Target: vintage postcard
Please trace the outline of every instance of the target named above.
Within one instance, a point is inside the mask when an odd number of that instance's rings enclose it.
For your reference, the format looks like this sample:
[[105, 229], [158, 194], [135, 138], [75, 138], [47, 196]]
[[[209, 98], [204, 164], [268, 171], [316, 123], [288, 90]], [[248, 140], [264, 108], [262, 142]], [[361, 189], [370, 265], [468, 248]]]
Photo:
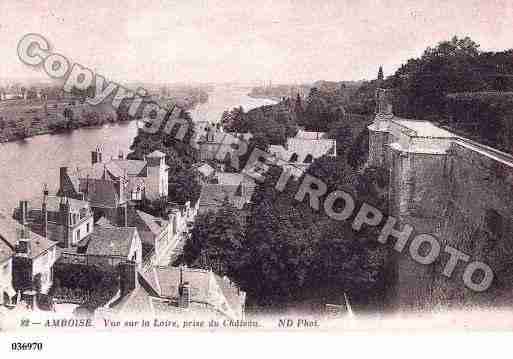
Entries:
[[[508, 1], [375, 0], [175, 1], [49, 1], [3, 0], [0, 4], [0, 165], [0, 332], [8, 334], [44, 333], [45, 337], [71, 332], [199, 333], [253, 333], [270, 331], [320, 333], [419, 331], [513, 330], [513, 4]], [[10, 351], [41, 351], [45, 343], [14, 341]]]

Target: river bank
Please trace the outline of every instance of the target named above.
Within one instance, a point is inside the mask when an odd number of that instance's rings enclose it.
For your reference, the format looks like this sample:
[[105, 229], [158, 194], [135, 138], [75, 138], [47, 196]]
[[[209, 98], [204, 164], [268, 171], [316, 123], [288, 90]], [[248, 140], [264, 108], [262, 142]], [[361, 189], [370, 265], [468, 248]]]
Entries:
[[256, 99], [261, 99], [268, 100], [272, 101], [279, 102], [283, 100], [283, 98], [275, 96], [267, 95], [258, 95], [250, 93], [248, 93], [247, 96]]
[[[119, 113], [112, 106], [105, 104], [94, 106], [85, 103], [83, 99], [74, 99], [70, 100], [15, 100], [0, 102], [0, 143], [19, 141], [31, 137], [43, 135], [71, 132], [79, 128], [96, 127], [100, 128], [106, 124], [130, 121], [134, 118]], [[198, 106], [201, 102], [182, 99], [180, 105], [188, 110]], [[162, 101], [167, 106], [171, 103], [178, 103], [178, 100], [164, 99]], [[208, 94], [206, 98], [203, 102], [208, 101]]]

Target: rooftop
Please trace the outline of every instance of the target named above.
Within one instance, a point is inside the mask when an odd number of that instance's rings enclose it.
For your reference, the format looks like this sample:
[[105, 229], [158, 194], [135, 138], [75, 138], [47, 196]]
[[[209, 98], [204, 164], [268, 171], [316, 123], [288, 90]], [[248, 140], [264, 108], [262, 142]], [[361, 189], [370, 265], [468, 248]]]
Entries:
[[[13, 219], [9, 218], [4, 215], [0, 214], [0, 241], [2, 241], [10, 247], [14, 249], [20, 237], [20, 234], [23, 228], [23, 226]], [[36, 258], [48, 250], [55, 246], [58, 242], [50, 241], [34, 232], [30, 232], [30, 251], [29, 251], [31, 258]]]
[[450, 138], [456, 136], [448, 131], [444, 129], [440, 128], [436, 126], [432, 123], [428, 121], [413, 120], [405, 119], [400, 119], [394, 116], [393, 122], [416, 132], [416, 137], [427, 137], [446, 138]]
[[127, 257], [129, 254], [132, 246], [132, 242], [137, 230], [135, 227], [118, 227], [107, 225], [96, 225], [93, 232], [85, 238], [84, 242], [87, 243], [87, 249], [86, 253], [90, 255], [113, 256], [118, 256]]

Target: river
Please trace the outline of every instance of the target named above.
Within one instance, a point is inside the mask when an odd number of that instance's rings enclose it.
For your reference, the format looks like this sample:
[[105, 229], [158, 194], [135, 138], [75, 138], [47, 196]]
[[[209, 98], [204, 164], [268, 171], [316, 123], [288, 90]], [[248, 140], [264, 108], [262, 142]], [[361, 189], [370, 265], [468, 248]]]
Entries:
[[[0, 144], [0, 163], [2, 167], [0, 178], [0, 212], [9, 216], [19, 200], [37, 196], [42, 192], [43, 184], [48, 184], [50, 191], [54, 192], [58, 187], [59, 167], [64, 166], [71, 167], [84, 167], [90, 165], [91, 157], [90, 152], [98, 145], [103, 146], [104, 158], [115, 156], [122, 150], [127, 155], [130, 146], [137, 133], [137, 126], [136, 121], [105, 125], [101, 127], [79, 129], [69, 133], [54, 134], [38, 136], [19, 141]], [[208, 121], [215, 122], [220, 119], [223, 111], [241, 105], [246, 111], [260, 106], [276, 103], [272, 100], [252, 98], [246, 95], [251, 89], [247, 87], [221, 85], [216, 85], [210, 93], [208, 102], [198, 105], [190, 111], [194, 121]]]

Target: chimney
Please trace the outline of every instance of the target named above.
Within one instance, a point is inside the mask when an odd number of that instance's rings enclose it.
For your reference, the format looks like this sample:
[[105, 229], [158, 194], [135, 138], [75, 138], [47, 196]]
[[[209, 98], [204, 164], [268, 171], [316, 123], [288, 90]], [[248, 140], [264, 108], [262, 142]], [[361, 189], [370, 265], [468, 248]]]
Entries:
[[63, 227], [63, 233], [64, 235], [63, 240], [65, 248], [69, 247], [71, 240], [70, 236], [71, 218], [69, 201], [66, 197], [62, 197], [59, 205], [59, 209], [60, 223]]
[[15, 251], [17, 256], [28, 257], [30, 256], [30, 232], [27, 226], [23, 225], [21, 229], [19, 229], [18, 235], [18, 239], [15, 247]]
[[96, 164], [97, 163], [101, 163], [102, 161], [102, 152], [100, 146], [97, 146], [94, 152], [93, 150], [91, 154], [92, 161], [92, 165]]
[[138, 284], [137, 281], [137, 276], [136, 263], [128, 261], [129, 262], [123, 262], [119, 264], [118, 268], [119, 272], [119, 277], [120, 291], [122, 297], [128, 294], [136, 288]]
[[180, 271], [179, 284], [179, 291], [178, 306], [181, 308], [189, 308], [191, 299], [190, 296], [190, 292], [191, 290], [189, 282], [185, 281], [184, 283], [183, 278], [183, 266], [178, 267]]
[[60, 194], [64, 194], [65, 192], [65, 186], [66, 180], [68, 176], [67, 169], [67, 167], [60, 167], [60, 175], [59, 192]]
[[43, 237], [48, 238], [48, 221], [47, 202], [49, 193], [46, 184], [44, 184], [43, 191], [42, 213], [42, 219], [41, 217], [42, 227], [42, 233]]
[[19, 220], [23, 226], [26, 226], [28, 222], [28, 201], [22, 200], [19, 204]]

